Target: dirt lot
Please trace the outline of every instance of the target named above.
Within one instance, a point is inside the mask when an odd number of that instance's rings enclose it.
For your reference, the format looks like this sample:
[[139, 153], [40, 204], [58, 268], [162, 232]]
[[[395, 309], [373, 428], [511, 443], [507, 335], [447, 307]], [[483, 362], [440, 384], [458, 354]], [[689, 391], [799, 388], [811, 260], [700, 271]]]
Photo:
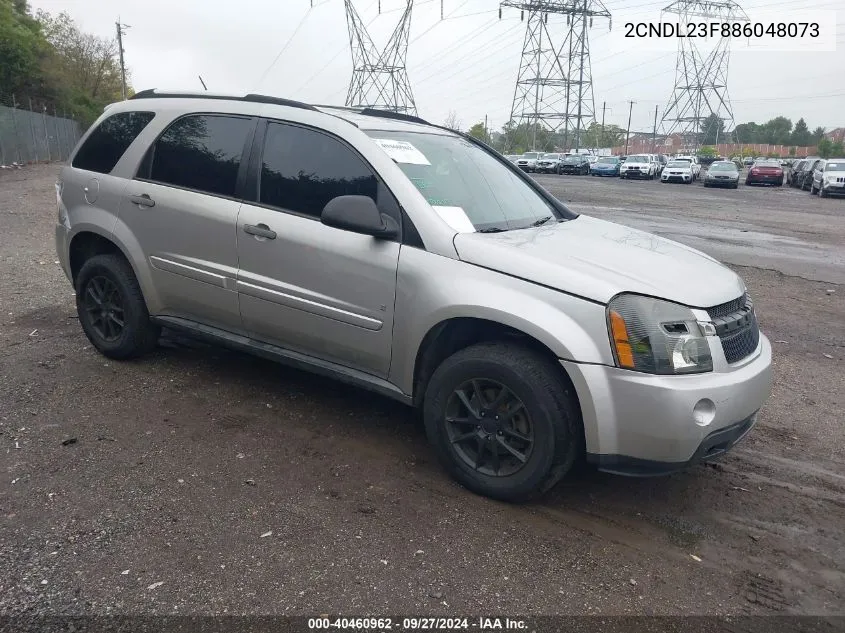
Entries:
[[157, 353], [137, 362], [115, 363], [96, 354], [78, 327], [71, 289], [55, 261], [52, 232], [55, 219], [54, 166], [0, 174], [0, 612], [67, 614], [139, 613], [382, 614], [569, 614], [845, 614], [845, 371], [845, 232], [845, 200], [823, 200], [792, 190], [705, 191], [701, 187], [552, 176], [539, 179], [577, 210], [652, 229], [695, 244], [731, 262], [759, 266], [736, 268], [749, 284], [762, 326], [776, 347], [774, 394], [750, 437], [720, 463], [659, 479], [626, 479], [585, 470], [569, 478], [540, 503], [513, 507], [475, 496], [456, 486], [433, 460], [412, 412], [391, 401], [250, 357], [166, 337]]

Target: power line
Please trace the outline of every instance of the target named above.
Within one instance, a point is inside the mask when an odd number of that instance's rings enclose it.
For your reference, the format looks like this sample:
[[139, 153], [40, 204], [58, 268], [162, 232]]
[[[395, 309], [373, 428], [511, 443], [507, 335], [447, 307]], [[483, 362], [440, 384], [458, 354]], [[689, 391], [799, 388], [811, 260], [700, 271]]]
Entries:
[[290, 45], [305, 22], [314, 5], [311, 5], [300, 20], [295, 29], [291, 35], [270, 64], [262, 74], [256, 85], [259, 88], [269, 73]]

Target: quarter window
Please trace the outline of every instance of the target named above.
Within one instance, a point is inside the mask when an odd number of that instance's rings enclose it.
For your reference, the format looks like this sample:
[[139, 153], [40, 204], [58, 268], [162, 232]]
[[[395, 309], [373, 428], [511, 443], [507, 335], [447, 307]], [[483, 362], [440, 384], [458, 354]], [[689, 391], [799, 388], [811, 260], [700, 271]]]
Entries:
[[103, 174], [110, 173], [129, 146], [155, 116], [153, 112], [123, 112], [108, 117], [91, 133], [75, 155], [72, 163], [73, 167]]
[[152, 148], [141, 170], [141, 177], [159, 183], [227, 197], [235, 197], [237, 180], [245, 146], [254, 122], [249, 118], [215, 115], [190, 115], [177, 120], [161, 135]]
[[378, 202], [379, 182], [370, 167], [348, 147], [328, 135], [301, 127], [271, 122], [268, 126], [262, 162], [259, 199], [260, 203], [319, 218], [326, 204], [335, 197], [345, 195], [365, 195]]

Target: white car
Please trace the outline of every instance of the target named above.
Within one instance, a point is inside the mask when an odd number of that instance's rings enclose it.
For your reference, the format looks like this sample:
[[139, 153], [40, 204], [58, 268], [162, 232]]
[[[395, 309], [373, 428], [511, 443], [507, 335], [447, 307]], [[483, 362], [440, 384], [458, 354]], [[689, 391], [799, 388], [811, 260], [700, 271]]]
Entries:
[[672, 159], [674, 161], [689, 161], [693, 175], [693, 180], [697, 180], [700, 175], [701, 166], [698, 161], [697, 157], [689, 155], [682, 156], [678, 156]]
[[542, 153], [534, 152], [525, 152], [517, 161], [517, 166], [524, 171], [529, 172], [537, 172], [537, 163]]
[[685, 184], [691, 184], [694, 178], [692, 168], [692, 164], [686, 160], [673, 160], [669, 161], [662, 171], [661, 180], [662, 183], [675, 182], [681, 182]]
[[645, 178], [651, 180], [655, 178], [657, 171], [655, 162], [651, 155], [646, 154], [628, 156], [620, 169], [620, 176], [622, 179], [639, 178]]

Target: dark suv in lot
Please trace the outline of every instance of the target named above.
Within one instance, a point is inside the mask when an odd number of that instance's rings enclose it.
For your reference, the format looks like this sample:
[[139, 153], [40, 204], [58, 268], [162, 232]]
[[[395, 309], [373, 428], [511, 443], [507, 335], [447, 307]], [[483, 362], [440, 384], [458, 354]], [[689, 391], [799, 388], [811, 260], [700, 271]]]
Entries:
[[590, 172], [591, 165], [587, 156], [583, 155], [570, 155], [565, 157], [560, 166], [560, 173], [565, 174], [588, 175]]

